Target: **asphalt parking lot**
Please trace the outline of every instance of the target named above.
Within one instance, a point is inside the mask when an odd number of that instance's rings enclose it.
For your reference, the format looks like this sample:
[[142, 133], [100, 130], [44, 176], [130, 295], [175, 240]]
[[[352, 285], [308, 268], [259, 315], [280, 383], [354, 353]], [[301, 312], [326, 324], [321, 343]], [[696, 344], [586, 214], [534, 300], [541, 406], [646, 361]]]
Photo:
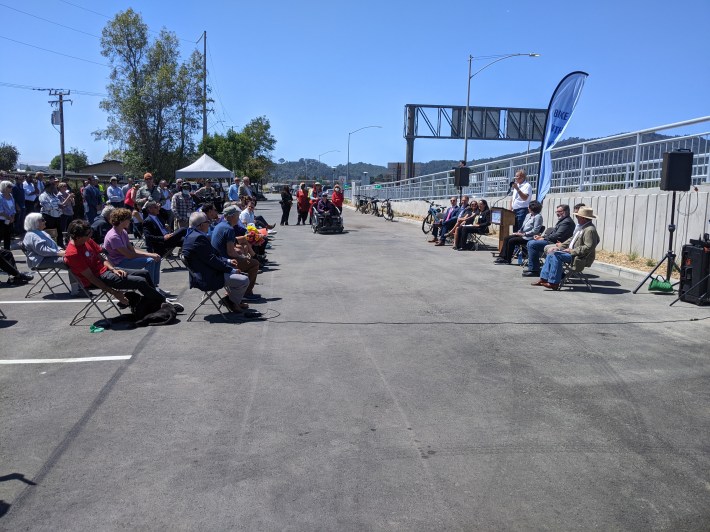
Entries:
[[[681, 303], [668, 307], [673, 296], [633, 290], [637, 283], [592, 272], [593, 293], [580, 288], [555, 292], [532, 286], [516, 266], [493, 266], [490, 251], [455, 252], [429, 244], [417, 225], [346, 211], [343, 235], [314, 235], [308, 227], [279, 227], [269, 256], [274, 265], [258, 278], [265, 321], [225, 323], [205, 307], [194, 321], [162, 327], [89, 333], [90, 320], [70, 328], [77, 300], [37, 296], [25, 301], [26, 287], [0, 287], [0, 307], [8, 317], [0, 322], [0, 530], [499, 530], [522, 529], [583, 530], [707, 530], [710, 526], [710, 308]], [[185, 271], [167, 271], [160, 284], [178, 295], [189, 314], [201, 295], [188, 287]], [[275, 200], [257, 208], [272, 224], [281, 214]], [[68, 362], [49, 360], [103, 356], [122, 359]]]

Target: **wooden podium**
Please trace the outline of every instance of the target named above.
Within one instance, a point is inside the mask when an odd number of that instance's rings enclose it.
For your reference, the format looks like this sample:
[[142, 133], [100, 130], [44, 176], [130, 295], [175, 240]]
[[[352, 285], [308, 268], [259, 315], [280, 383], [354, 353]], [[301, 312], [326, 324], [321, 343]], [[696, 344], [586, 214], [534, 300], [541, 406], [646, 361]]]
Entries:
[[491, 210], [491, 223], [499, 226], [499, 241], [498, 248], [500, 253], [502, 249], [504, 239], [511, 233], [511, 228], [515, 223], [515, 213], [508, 209], [501, 207], [493, 207]]

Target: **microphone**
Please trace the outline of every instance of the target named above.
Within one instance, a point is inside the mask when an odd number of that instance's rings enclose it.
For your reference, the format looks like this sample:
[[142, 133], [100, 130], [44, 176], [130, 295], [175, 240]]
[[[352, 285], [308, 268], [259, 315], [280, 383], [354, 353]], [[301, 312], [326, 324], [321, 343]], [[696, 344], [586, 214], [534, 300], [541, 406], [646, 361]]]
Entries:
[[511, 191], [513, 186], [515, 182], [516, 181], [512, 181], [509, 183], [509, 187], [507, 191], [506, 196], [511, 194]]

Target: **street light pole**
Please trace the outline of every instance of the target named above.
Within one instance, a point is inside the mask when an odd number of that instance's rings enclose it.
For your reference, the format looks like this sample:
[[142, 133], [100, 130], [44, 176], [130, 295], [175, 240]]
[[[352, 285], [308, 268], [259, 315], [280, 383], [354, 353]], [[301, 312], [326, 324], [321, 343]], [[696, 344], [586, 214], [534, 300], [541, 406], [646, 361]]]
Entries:
[[510, 54], [500, 57], [489, 63], [474, 73], [471, 73], [472, 67], [473, 56], [469, 54], [468, 65], [468, 73], [467, 96], [464, 125], [464, 157], [463, 155], [464, 164], [467, 165], [468, 161], [467, 147], [468, 141], [468, 134], [470, 121], [469, 117], [470, 101], [470, 93], [471, 79], [484, 70], [496, 63], [509, 58], [522, 56], [535, 57], [539, 57], [541, 54], [533, 53], [517, 53], [513, 54]]
[[353, 131], [348, 133], [348, 138], [347, 161], [346, 181], [350, 183], [349, 176], [350, 154], [350, 139], [351, 135], [355, 133], [364, 129], [371, 128], [383, 128], [378, 125], [373, 125], [369, 126], [365, 126]]
[[321, 160], [321, 156], [326, 154], [335, 152], [339, 152], [339, 150], [330, 150], [328, 151], [327, 151], [318, 155], [319, 167], [320, 169]]

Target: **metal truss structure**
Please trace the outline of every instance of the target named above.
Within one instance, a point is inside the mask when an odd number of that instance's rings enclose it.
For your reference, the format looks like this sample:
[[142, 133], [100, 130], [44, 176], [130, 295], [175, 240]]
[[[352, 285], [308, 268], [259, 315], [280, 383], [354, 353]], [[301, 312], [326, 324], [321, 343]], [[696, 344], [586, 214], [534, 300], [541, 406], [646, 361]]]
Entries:
[[[481, 107], [469, 107], [469, 120], [465, 120], [466, 106], [406, 104], [405, 112], [404, 136], [407, 142], [406, 165], [407, 178], [413, 177], [414, 140], [418, 138], [461, 139], [486, 140], [542, 141], [547, 113], [546, 109]], [[468, 134], [464, 135], [466, 122], [468, 126]]]

